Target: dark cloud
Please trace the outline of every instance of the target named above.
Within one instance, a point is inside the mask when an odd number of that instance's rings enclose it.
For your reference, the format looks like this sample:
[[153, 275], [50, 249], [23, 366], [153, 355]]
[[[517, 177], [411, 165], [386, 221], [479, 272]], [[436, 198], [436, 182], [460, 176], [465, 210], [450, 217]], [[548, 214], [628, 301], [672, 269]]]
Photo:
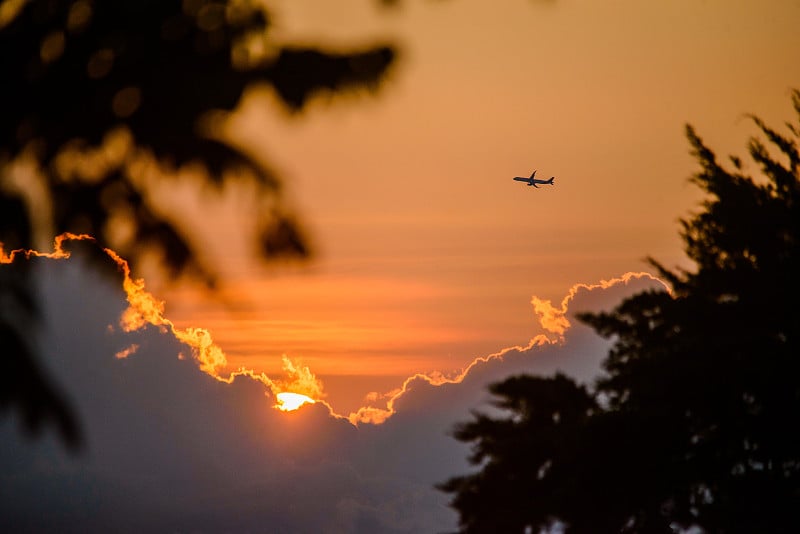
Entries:
[[[394, 402], [396, 413], [383, 424], [354, 426], [331, 415], [324, 404], [308, 405], [297, 412], [283, 413], [271, 408], [275, 401], [263, 383], [241, 376], [228, 385], [199, 370], [190, 350], [165, 329], [153, 326], [126, 334], [116, 324], [126, 305], [123, 292], [104, 278], [95, 279], [87, 266], [73, 259], [41, 262], [39, 277], [47, 323], [39, 338], [48, 369], [70, 395], [85, 428], [87, 447], [80, 456], [67, 454], [51, 434], [32, 442], [19, 432], [13, 416], [0, 421], [0, 531], [229, 532], [315, 532], [370, 533], [431, 532], [454, 529], [457, 517], [447, 506], [447, 496], [435, 490], [433, 484], [468, 470], [466, 447], [449, 436], [450, 428], [476, 408], [486, 409], [486, 385], [512, 374], [524, 372], [552, 373], [558, 368], [588, 382], [595, 375], [608, 344], [574, 321], [563, 342], [511, 349], [502, 356], [474, 365], [461, 382], [434, 386], [421, 377], [410, 381], [406, 392]], [[580, 311], [605, 307], [648, 282], [634, 281], [629, 287], [577, 292], [569, 308]], [[123, 359], [114, 356], [134, 344], [139, 347]]]

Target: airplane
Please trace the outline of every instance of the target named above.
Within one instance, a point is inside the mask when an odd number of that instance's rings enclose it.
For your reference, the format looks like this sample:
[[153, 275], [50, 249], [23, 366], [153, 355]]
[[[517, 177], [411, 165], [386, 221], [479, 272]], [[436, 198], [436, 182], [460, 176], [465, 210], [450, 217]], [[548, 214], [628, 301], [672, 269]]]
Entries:
[[522, 177], [514, 177], [513, 180], [517, 181], [526, 182], [528, 186], [532, 186], [538, 188], [537, 184], [543, 184], [554, 185], [554, 177], [552, 177], [548, 180], [536, 179], [534, 177], [537, 171], [535, 169], [532, 174], [528, 178]]

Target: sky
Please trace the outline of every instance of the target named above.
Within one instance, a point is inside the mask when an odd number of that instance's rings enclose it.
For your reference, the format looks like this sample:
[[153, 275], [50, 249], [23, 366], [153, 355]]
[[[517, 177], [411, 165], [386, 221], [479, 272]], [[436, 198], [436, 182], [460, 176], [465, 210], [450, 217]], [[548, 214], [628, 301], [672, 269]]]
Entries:
[[[650, 255], [668, 266], [684, 265], [677, 220], [698, 206], [699, 193], [686, 181], [696, 168], [682, 131], [687, 121], [719, 156], [742, 154], [753, 128], [743, 114], [751, 111], [777, 127], [790, 117], [789, 89], [800, 86], [794, 51], [800, 50], [800, 2], [787, 0], [765, 2], [680, 0], [663, 2], [565, 0], [504, 2], [501, 7], [476, 0], [405, 2], [396, 9], [380, 9], [373, 2], [275, 1], [276, 33], [281, 40], [349, 46], [388, 40], [398, 43], [402, 56], [378, 94], [331, 98], [322, 94], [300, 117], [285, 114], [267, 91], [253, 90], [229, 125], [229, 135], [277, 170], [316, 252], [307, 264], [259, 265], [248, 253], [241, 219], [247, 192], [231, 190], [221, 202], [205, 197], [168, 197], [206, 232], [209, 258], [219, 264], [223, 282], [214, 296], [187, 282], [169, 286], [143, 271], [145, 293], [165, 307], [133, 329], [120, 326], [126, 309], [139, 309], [119, 282], [99, 281], [79, 258], [51, 260], [40, 267], [40, 288], [46, 320], [41, 339], [46, 366], [76, 405], [87, 434], [87, 451], [77, 458], [66, 454], [51, 433], [32, 443], [19, 434], [14, 417], [0, 419], [1, 446], [0, 526], [125, 531], [174, 530], [297, 532], [435, 532], [454, 528], [457, 519], [433, 484], [467, 471], [468, 449], [447, 434], [474, 409], [488, 409], [486, 385], [514, 373], [562, 370], [590, 383], [609, 345], [570, 317], [576, 311], [611, 308], [626, 294], [659, 284], [646, 276], [594, 288], [630, 272], [653, 271], [643, 260]], [[277, 391], [293, 385], [320, 401], [287, 414], [273, 408]], [[228, 363], [213, 367], [185, 331], [203, 327]], [[555, 176], [555, 185], [532, 189], [510, 179], [536, 170], [538, 178]], [[232, 379], [229, 374], [242, 366], [252, 371]]]
[[[699, 192], [686, 181], [696, 167], [683, 132], [689, 122], [719, 155], [742, 154], [753, 129], [743, 115], [749, 111], [780, 125], [790, 111], [789, 90], [799, 84], [792, 50], [800, 49], [800, 38], [794, 24], [800, 13], [797, 1], [747, 2], [509, 1], [500, 8], [481, 1], [405, 2], [397, 9], [383, 10], [371, 2], [351, 1], [340, 4], [300, 0], [275, 4], [277, 39], [348, 47], [389, 40], [400, 45], [401, 58], [377, 96], [364, 98], [317, 97], [306, 114], [290, 118], [265, 91], [253, 91], [229, 129], [231, 137], [261, 157], [284, 178], [288, 200], [301, 216], [316, 255], [302, 267], [257, 269], [238, 245], [242, 196], [232, 192], [228, 203], [198, 209], [224, 274], [224, 305], [190, 291], [164, 293], [172, 319], [185, 326], [201, 324], [213, 331], [233, 363], [277, 373], [284, 354], [302, 361], [325, 379], [330, 395], [351, 410], [366, 392], [391, 387], [413, 372], [456, 372], [476, 357], [511, 343], [523, 343], [538, 333], [531, 319], [531, 295], [556, 302], [574, 282], [590, 283], [650, 267], [643, 260], [650, 255], [668, 266], [684, 265], [677, 219], [698, 206]], [[541, 177], [555, 176], [555, 186], [535, 190], [510, 179], [536, 170]]]

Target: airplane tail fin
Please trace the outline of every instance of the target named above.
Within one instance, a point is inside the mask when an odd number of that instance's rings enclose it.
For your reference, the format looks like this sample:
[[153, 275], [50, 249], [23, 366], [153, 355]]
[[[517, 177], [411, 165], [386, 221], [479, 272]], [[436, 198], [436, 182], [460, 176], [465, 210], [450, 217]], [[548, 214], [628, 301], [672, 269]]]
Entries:
[[552, 177], [545, 183], [552, 185], [554, 184], [554, 177]]

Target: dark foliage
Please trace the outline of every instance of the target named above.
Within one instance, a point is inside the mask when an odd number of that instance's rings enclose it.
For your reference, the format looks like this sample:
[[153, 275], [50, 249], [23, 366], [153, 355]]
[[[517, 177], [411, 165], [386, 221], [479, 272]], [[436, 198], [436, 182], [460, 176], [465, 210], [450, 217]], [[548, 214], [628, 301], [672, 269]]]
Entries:
[[[196, 187], [220, 186], [229, 175], [248, 178], [264, 205], [251, 217], [260, 237], [258, 249], [263, 257], [306, 256], [309, 251], [301, 229], [281, 201], [279, 181], [268, 169], [217, 135], [214, 120], [235, 109], [245, 89], [256, 83], [272, 87], [289, 111], [301, 112], [311, 96], [321, 91], [332, 93], [377, 88], [396, 56], [394, 47], [384, 44], [332, 50], [312, 45], [285, 45], [272, 39], [270, 16], [260, 2], [245, 0], [32, 0], [3, 2], [0, 11], [0, 117], [0, 241], [6, 250], [31, 247], [35, 234], [88, 233], [133, 262], [154, 251], [172, 276], [186, 271], [212, 283], [215, 269], [200, 261], [198, 240], [184, 223], [158, 210], [150, 193], [152, 171], [162, 183], [187, 163], [203, 167]], [[7, 376], [0, 384], [0, 408], [16, 404], [34, 429], [52, 418], [68, 443], [77, 443], [77, 422], [34, 363], [35, 312], [26, 275], [17, 273], [0, 276], [0, 345]], [[32, 161], [39, 171], [20, 187], [10, 178], [13, 165], [21, 160]], [[113, 239], [115, 216], [131, 229], [125, 239]], [[4, 271], [22, 267], [2, 265]]]
[[[592, 392], [576, 397], [581, 388], [564, 377], [541, 379], [515, 377], [492, 387], [499, 405], [510, 410], [511, 419], [494, 419], [478, 414], [455, 430], [456, 439], [473, 443], [479, 472], [451, 479], [440, 488], [455, 495], [451, 505], [459, 512], [462, 532], [539, 531], [560, 522], [570, 532], [669, 532], [694, 526], [711, 533], [800, 532], [800, 388], [800, 288], [798, 282], [800, 250], [800, 156], [797, 145], [800, 129], [790, 124], [788, 138], [751, 117], [770, 145], [751, 138], [748, 151], [762, 172], [756, 179], [745, 175], [740, 159], [732, 157], [733, 170], [724, 169], [690, 126], [686, 134], [701, 169], [691, 180], [708, 194], [699, 212], [680, 222], [687, 256], [697, 265], [695, 271], [670, 270], [650, 259], [659, 274], [673, 286], [673, 294], [649, 290], [626, 299], [610, 313], [583, 314], [579, 318], [614, 343]], [[793, 91], [792, 102], [800, 120], [800, 91]], [[561, 414], [558, 425], [540, 414]]]

